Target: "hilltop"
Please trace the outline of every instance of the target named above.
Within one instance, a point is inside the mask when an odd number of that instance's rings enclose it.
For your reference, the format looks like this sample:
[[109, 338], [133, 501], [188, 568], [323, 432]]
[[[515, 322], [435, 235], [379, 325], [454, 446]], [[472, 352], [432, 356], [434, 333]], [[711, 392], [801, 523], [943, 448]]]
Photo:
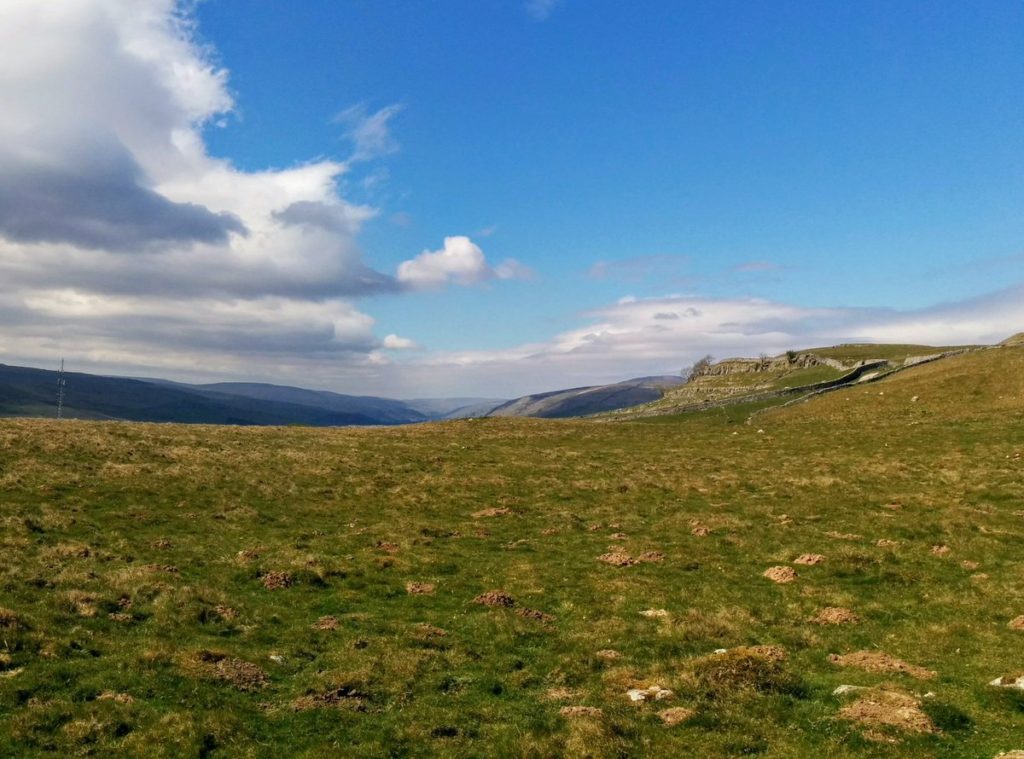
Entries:
[[540, 756], [993, 756], [1024, 747], [1020, 731], [1024, 585], [1019, 565], [1024, 523], [1024, 347], [1005, 346], [956, 354], [755, 414], [742, 405], [620, 422], [491, 418], [397, 427], [332, 429], [128, 424], [22, 419], [0, 420], [0, 755], [113, 754], [160, 756], [329, 755], [343, 749], [359, 756], [535, 755]]

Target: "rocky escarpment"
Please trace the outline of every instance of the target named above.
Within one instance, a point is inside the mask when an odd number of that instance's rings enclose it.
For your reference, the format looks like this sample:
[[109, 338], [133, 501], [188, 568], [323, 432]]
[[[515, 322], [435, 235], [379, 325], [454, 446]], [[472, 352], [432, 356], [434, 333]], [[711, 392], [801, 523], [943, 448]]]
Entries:
[[729, 358], [715, 363], [705, 362], [695, 366], [691, 378], [708, 377], [718, 377], [739, 374], [772, 373], [823, 366], [844, 370], [853, 366], [834, 359], [822, 357], [809, 352], [799, 353], [791, 351], [774, 357], [764, 356], [757, 358]]

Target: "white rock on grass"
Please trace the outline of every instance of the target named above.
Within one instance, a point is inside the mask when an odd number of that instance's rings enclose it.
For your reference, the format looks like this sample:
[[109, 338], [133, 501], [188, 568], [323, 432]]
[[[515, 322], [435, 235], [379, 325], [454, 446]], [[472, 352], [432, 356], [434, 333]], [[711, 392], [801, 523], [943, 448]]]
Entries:
[[999, 677], [988, 683], [992, 686], [1015, 689], [1024, 690], [1024, 674], [1015, 678]]

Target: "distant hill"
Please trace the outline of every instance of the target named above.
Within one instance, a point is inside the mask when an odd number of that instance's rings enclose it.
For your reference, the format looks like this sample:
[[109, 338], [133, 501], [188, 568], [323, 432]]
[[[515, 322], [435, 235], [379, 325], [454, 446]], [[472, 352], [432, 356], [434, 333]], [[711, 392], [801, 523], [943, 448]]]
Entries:
[[483, 416], [492, 409], [506, 402], [509, 399], [501, 399], [467, 397], [463, 398], [439, 398], [404, 400], [404, 404], [429, 417], [437, 419], [444, 418], [463, 418], [473, 416]]
[[[396, 400], [372, 397], [348, 396], [327, 392], [252, 383], [220, 383], [209, 385], [192, 385], [167, 381], [109, 377], [69, 372], [66, 376], [65, 417], [85, 419], [252, 425], [283, 425], [298, 424], [315, 426], [388, 425], [427, 421], [430, 417]], [[57, 371], [0, 365], [0, 416], [54, 416], [56, 412]]]
[[487, 416], [523, 416], [547, 418], [561, 418], [581, 416], [620, 409], [654, 401], [662, 397], [665, 391], [684, 382], [681, 376], [656, 376], [638, 378], [608, 385], [581, 387], [525, 396], [500, 405], [489, 412]]

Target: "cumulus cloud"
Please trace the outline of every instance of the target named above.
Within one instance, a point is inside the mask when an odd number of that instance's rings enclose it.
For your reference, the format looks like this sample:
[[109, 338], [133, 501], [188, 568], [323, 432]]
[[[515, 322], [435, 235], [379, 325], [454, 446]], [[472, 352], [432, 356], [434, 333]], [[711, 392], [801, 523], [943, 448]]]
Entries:
[[410, 339], [401, 337], [392, 333], [384, 337], [382, 344], [382, 348], [393, 350], [409, 350], [416, 349], [420, 347], [416, 342]]
[[491, 279], [522, 279], [532, 277], [532, 270], [514, 259], [508, 259], [493, 268], [488, 264], [481, 248], [465, 236], [451, 236], [445, 238], [443, 247], [435, 251], [425, 250], [414, 258], [400, 264], [397, 273], [398, 282], [412, 289], [435, 289], [451, 283], [467, 286], [481, 283]]
[[[398, 149], [389, 126], [402, 107], [394, 104], [373, 112], [359, 105], [338, 115], [355, 150], [347, 161], [322, 159], [275, 170], [245, 171], [208, 153], [202, 133], [234, 108], [227, 73], [196, 40], [190, 1], [162, 0], [4, 0], [0, 28], [0, 264], [0, 309], [6, 330], [0, 348], [6, 359], [48, 361], [62, 345], [71, 347], [84, 366], [157, 367], [243, 367], [258, 351], [304, 368], [318, 360], [340, 375], [339, 361], [351, 366], [376, 365], [382, 348], [409, 348], [402, 337], [375, 338], [372, 318], [345, 299], [401, 291], [409, 285], [365, 263], [358, 239], [365, 224], [378, 216], [378, 209], [349, 202], [338, 193], [339, 182], [354, 161], [368, 161]], [[441, 274], [442, 282], [520, 275], [511, 262], [499, 271], [477, 261], [474, 269]], [[433, 276], [429, 265], [414, 266], [412, 280]]]

